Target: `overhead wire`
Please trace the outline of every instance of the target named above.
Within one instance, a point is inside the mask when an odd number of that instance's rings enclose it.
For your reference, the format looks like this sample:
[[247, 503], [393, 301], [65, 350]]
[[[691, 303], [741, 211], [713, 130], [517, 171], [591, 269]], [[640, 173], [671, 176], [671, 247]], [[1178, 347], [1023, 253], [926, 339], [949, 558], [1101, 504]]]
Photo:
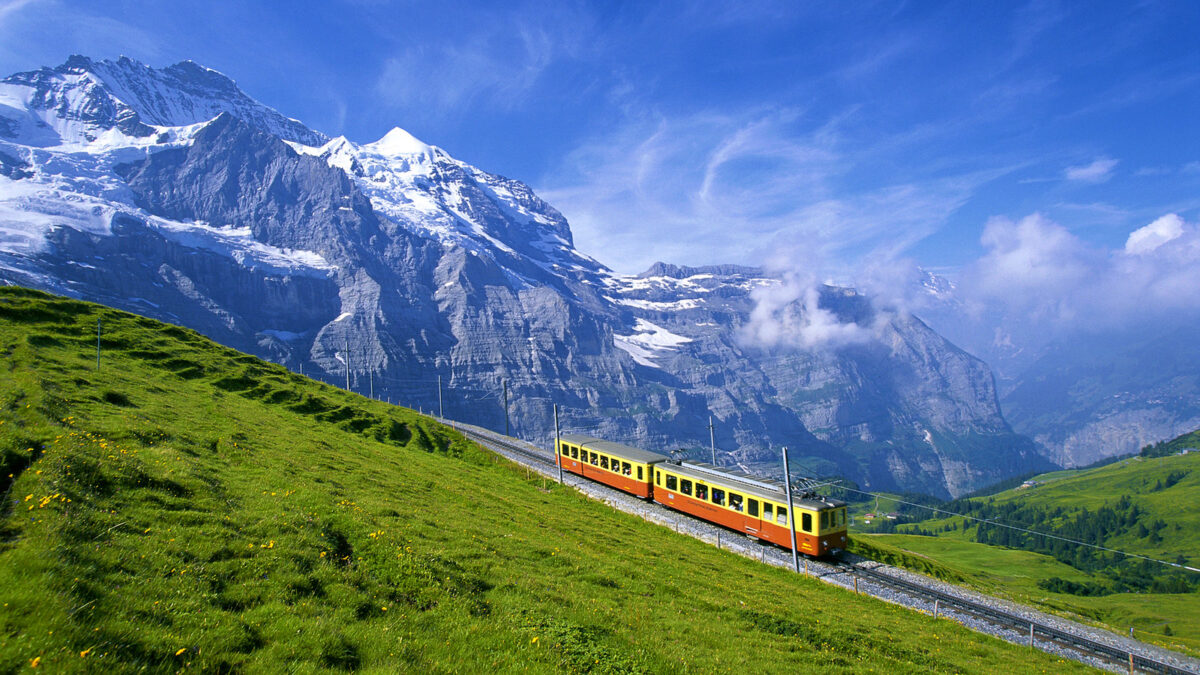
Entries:
[[1113, 548], [1038, 531], [992, 519], [980, 518], [908, 501], [880, 493], [875, 493], [839, 485], [838, 489], [844, 490], [891, 501], [913, 507], [925, 509], [937, 513], [1014, 530], [1047, 538], [1127, 556], [1199, 573], [1200, 569], [1186, 565], [1158, 559]]

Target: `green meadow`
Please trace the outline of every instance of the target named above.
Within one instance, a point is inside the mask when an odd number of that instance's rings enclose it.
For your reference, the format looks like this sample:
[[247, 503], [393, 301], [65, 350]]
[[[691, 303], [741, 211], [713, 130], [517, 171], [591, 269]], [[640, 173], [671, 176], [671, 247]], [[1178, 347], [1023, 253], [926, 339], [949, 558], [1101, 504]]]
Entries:
[[[427, 417], [338, 390], [211, 342], [191, 331], [101, 307], [16, 288], [0, 288], [0, 643], [0, 673], [40, 668], [55, 672], [512, 672], [656, 673], [661, 672], [1073, 672], [1086, 668], [778, 569], [763, 566], [608, 508], [495, 457]], [[95, 369], [95, 323], [104, 319], [101, 366]]]
[[[1200, 656], [1200, 592], [1123, 592], [1098, 595], [1071, 594], [1046, 588], [1047, 581], [1056, 578], [1082, 587], [1110, 582], [1110, 577], [1098, 570], [1081, 569], [1046, 554], [975, 542], [975, 529], [958, 517], [939, 517], [897, 527], [898, 534], [858, 534], [859, 545], [883, 550], [899, 564], [974, 586], [980, 589], [1126, 634], [1131, 626], [1139, 639]], [[1137, 456], [1097, 468], [1054, 472], [1035, 477], [1036, 486], [1012, 489], [987, 497], [973, 499], [997, 508], [1022, 507], [1022, 513], [1045, 513], [1045, 520], [1031, 526], [1042, 531], [1080, 516], [1082, 508], [1093, 515], [1125, 503], [1137, 508], [1137, 524], [1118, 528], [1104, 539], [1104, 546], [1165, 561], [1200, 567], [1200, 461], [1200, 453], [1154, 457]], [[1184, 574], [1169, 566], [1146, 564], [1157, 573]], [[930, 537], [903, 533], [920, 530], [935, 535]], [[1105, 554], [1108, 559], [1121, 560], [1114, 554]], [[946, 507], [958, 511], [962, 505]]]

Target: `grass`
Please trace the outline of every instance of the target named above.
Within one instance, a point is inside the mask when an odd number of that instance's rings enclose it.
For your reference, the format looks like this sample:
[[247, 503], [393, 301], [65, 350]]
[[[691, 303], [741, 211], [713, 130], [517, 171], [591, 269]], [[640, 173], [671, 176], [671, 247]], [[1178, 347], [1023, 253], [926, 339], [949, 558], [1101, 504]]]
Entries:
[[[809, 668], [829, 672], [1072, 672], [1085, 667], [723, 552], [541, 481], [416, 413], [343, 392], [207, 341], [193, 332], [92, 305], [4, 287], [0, 291], [0, 613], [0, 674], [35, 666], [57, 671], [363, 672], [779, 672]], [[106, 325], [101, 368], [94, 371], [95, 318]]]
[[[948, 517], [917, 522], [914, 526], [937, 533], [934, 537], [903, 534], [885, 535], [856, 535], [859, 545], [891, 550], [897, 564], [940, 576], [952, 575], [985, 592], [1000, 595], [1059, 614], [1083, 620], [1125, 634], [1131, 626], [1139, 639], [1200, 656], [1200, 593], [1161, 594], [1127, 593], [1090, 597], [1050, 592], [1036, 585], [1039, 580], [1055, 577], [1082, 583], [1094, 577], [1045, 555], [976, 543], [973, 530], [964, 531], [961, 518]], [[1007, 490], [990, 497], [998, 504], [1017, 502], [1044, 507], [1048, 511], [1060, 506], [1069, 511], [1083, 507], [1093, 511], [1128, 494], [1145, 511], [1144, 522], [1163, 521], [1162, 542], [1152, 543], [1129, 532], [1106, 541], [1109, 547], [1173, 562], [1182, 554], [1194, 568], [1200, 560], [1200, 510], [1193, 507], [1200, 498], [1200, 453], [1153, 458], [1136, 457], [1093, 469], [1060, 471], [1037, 476], [1037, 487]], [[919, 570], [933, 562], [945, 570]], [[1171, 487], [1162, 488], [1173, 474], [1178, 480]], [[958, 528], [949, 532], [939, 531], [948, 524]]]

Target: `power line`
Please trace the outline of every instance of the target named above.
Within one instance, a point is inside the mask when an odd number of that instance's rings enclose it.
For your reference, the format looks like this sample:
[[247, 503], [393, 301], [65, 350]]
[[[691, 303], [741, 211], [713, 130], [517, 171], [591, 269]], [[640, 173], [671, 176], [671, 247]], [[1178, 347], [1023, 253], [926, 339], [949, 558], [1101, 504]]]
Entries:
[[1200, 569], [1138, 554], [1131, 553], [1099, 545], [1041, 532], [994, 520], [980, 518], [903, 500], [882, 494], [865, 491], [839, 485], [839, 489], [889, 500], [894, 502], [928, 510], [937, 513], [960, 517], [964, 519], [1010, 529], [1047, 538], [1127, 556], [1199, 573]]

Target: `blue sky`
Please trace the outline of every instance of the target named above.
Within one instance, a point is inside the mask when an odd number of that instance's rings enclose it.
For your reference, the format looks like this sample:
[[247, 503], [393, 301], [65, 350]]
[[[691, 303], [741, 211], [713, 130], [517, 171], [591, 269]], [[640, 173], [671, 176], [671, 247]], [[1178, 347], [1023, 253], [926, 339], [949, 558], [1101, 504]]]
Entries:
[[159, 67], [189, 58], [230, 75], [252, 96], [322, 131], [368, 143], [396, 125], [472, 164], [528, 183], [570, 219], [579, 248], [621, 272], [637, 272], [659, 259], [682, 264], [794, 262], [849, 281], [865, 267], [903, 260], [957, 276], [996, 256], [1004, 224], [1031, 237], [1066, 234], [1076, 248], [1104, 257], [1120, 252], [1131, 232], [1174, 213], [1187, 233], [1200, 221], [1200, 2], [981, 3], [977, 2], [798, 3], [794, 2], [547, 3], [313, 2], [74, 2], [63, 0], [0, 0], [0, 73], [60, 64], [73, 52], [106, 59], [124, 54]]

